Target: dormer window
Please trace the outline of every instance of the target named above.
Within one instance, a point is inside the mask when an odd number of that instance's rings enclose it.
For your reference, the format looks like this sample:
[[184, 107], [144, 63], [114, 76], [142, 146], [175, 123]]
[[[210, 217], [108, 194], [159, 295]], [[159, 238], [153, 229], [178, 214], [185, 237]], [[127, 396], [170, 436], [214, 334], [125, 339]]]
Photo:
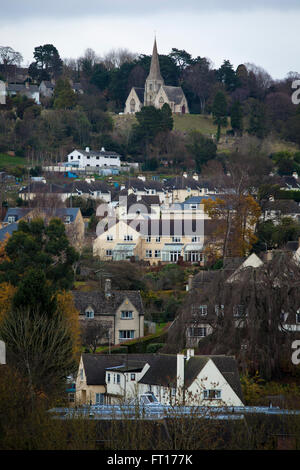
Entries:
[[88, 307], [85, 311], [85, 317], [88, 319], [93, 319], [94, 317], [94, 310], [90, 307]]
[[65, 224], [70, 224], [71, 222], [71, 217], [69, 216], [65, 216], [64, 220]]
[[15, 221], [15, 216], [8, 216], [8, 223], [14, 223]]

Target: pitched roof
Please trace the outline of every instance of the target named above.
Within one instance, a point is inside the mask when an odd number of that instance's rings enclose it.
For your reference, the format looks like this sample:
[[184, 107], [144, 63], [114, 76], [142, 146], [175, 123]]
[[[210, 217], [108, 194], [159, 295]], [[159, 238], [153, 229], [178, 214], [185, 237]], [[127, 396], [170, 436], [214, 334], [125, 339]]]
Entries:
[[113, 290], [110, 297], [106, 297], [104, 291], [89, 291], [85, 292], [81, 291], [72, 291], [75, 305], [80, 314], [84, 314], [87, 307], [93, 307], [95, 316], [108, 314], [113, 316], [123, 302], [128, 299], [142, 316], [144, 313], [142, 299], [139, 291]]
[[82, 358], [87, 381], [87, 385], [105, 385], [105, 377], [106, 369], [117, 366], [122, 365], [126, 365], [128, 361], [132, 362], [133, 361], [139, 362], [141, 364], [152, 363], [152, 359], [153, 355], [130, 354], [130, 355], [122, 354], [124, 355], [116, 354], [107, 355], [101, 354], [82, 354]]
[[184, 98], [184, 94], [182, 88], [180, 87], [171, 86], [167, 86], [163, 85], [163, 87], [162, 87], [166, 94], [170, 102], [174, 102], [176, 104], [180, 104], [183, 98]]
[[10, 217], [14, 217], [16, 222], [27, 215], [27, 213], [31, 211], [32, 209], [20, 207], [16, 207], [14, 208], [10, 208], [8, 209], [3, 222], [6, 223], [8, 223], [8, 218]]
[[1, 229], [0, 230], [0, 242], [2, 242], [6, 239], [8, 235], [10, 235], [19, 228], [17, 223], [13, 223]]

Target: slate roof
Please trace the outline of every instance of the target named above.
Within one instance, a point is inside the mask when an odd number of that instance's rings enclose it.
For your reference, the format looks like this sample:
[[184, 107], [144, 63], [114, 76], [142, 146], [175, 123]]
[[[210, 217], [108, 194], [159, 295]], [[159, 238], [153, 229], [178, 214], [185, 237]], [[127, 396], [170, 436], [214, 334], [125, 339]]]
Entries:
[[19, 228], [17, 223], [13, 223], [1, 229], [0, 230], [0, 242], [4, 241], [8, 235], [10, 235]]
[[110, 193], [110, 188], [106, 182], [100, 180], [92, 181], [89, 183], [85, 181], [79, 180], [78, 181], [74, 181], [64, 186], [62, 192], [67, 193], [74, 193], [77, 191], [79, 191], [83, 193], [88, 194], [95, 192], [108, 193]]
[[18, 192], [21, 193], [31, 193], [35, 194], [40, 193], [48, 194], [52, 193], [61, 194], [64, 192], [64, 187], [59, 185], [46, 183], [36, 182], [32, 182], [34, 183], [29, 184], [29, 189], [28, 186], [23, 188]]
[[130, 188], [143, 191], [143, 190], [150, 189], [154, 189], [157, 191], [163, 192], [164, 190], [163, 183], [153, 180], [148, 180], [144, 181], [138, 178], [130, 178], [130, 180], [126, 181], [125, 186], [125, 188]]
[[176, 104], [180, 104], [183, 98], [184, 98], [184, 94], [182, 88], [180, 87], [171, 86], [167, 86], [163, 85], [162, 87], [166, 94], [170, 102], [174, 102]]
[[16, 222], [27, 215], [27, 213], [31, 211], [33, 209], [18, 207], [14, 207], [16, 208], [10, 208], [8, 209], [4, 219], [3, 221], [4, 223], [8, 223], [8, 218], [13, 216], [14, 218], [15, 216], [15, 222]]
[[86, 156], [116, 156], [120, 157], [121, 156], [117, 153], [113, 151], [99, 150], [96, 151], [92, 150], [87, 151], [84, 149], [80, 149], [76, 148], [73, 150], [76, 150], [82, 154]]
[[297, 181], [295, 177], [291, 176], [282, 176], [282, 179], [285, 185], [290, 189], [300, 189], [300, 185], [298, 181]]
[[131, 355], [110, 354], [112, 355], [96, 354], [82, 354], [82, 357], [87, 381], [87, 385], [105, 385], [105, 375], [106, 369], [120, 365], [126, 364], [128, 360], [133, 361], [137, 361], [143, 364], [152, 363], [152, 359], [153, 355], [129, 354]]
[[295, 201], [281, 199], [283, 200], [267, 201], [263, 204], [264, 210], [280, 211], [281, 214], [299, 214], [300, 212], [300, 208], [299, 204]]
[[4, 223], [8, 223], [8, 216], [15, 216], [15, 222], [17, 222], [24, 217], [32, 212], [40, 212], [42, 216], [43, 212], [47, 216], [62, 218], [66, 216], [70, 216], [70, 221], [73, 222], [76, 218], [81, 208], [58, 208], [53, 211], [47, 208], [20, 208], [9, 208], [4, 219]]
[[106, 297], [104, 291], [89, 291], [85, 292], [81, 291], [72, 291], [73, 296], [76, 309], [82, 314], [85, 314], [86, 307], [92, 307], [94, 311], [95, 316], [104, 315], [114, 315], [122, 303], [127, 299], [132, 303], [141, 316], [144, 314], [144, 310], [141, 296], [139, 291], [116, 290], [112, 290], [109, 298]]
[[[185, 387], [189, 388], [207, 363], [211, 359], [220, 371], [239, 398], [243, 401], [243, 397], [242, 393], [237, 365], [235, 358], [232, 356], [194, 356], [185, 362], [184, 379]], [[152, 365], [140, 380], [140, 383], [152, 385], [171, 386], [176, 386], [177, 374], [177, 355], [161, 355], [157, 354]]]
[[[177, 380], [177, 355], [153, 354], [140, 354], [120, 355], [82, 354], [82, 357], [88, 385], [105, 385], [105, 371], [113, 367], [120, 366], [120, 371], [133, 370], [141, 369], [147, 363], [151, 366], [139, 382], [145, 384], [175, 387]], [[185, 387], [189, 387], [197, 377], [207, 363], [211, 359], [239, 398], [243, 401], [243, 396], [241, 388], [238, 369], [236, 361], [233, 356], [215, 356], [194, 356], [185, 362], [184, 374], [185, 376]]]
[[29, 85], [29, 87], [26, 87], [25, 84], [18, 84], [10, 83], [7, 86], [7, 91], [22, 92], [20, 91], [25, 92], [27, 91], [31, 93], [40, 91], [39, 90], [39, 87], [36, 85]]

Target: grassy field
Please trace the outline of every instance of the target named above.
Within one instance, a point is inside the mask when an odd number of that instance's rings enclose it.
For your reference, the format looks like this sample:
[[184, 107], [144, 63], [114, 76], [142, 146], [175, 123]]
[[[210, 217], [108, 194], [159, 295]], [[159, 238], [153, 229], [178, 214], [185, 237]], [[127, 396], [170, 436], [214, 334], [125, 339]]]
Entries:
[[0, 153], [0, 167], [7, 167], [22, 166], [26, 166], [27, 164], [27, 162], [25, 158], [15, 156], [7, 155], [9, 154]]
[[[174, 125], [174, 130], [178, 130], [184, 133], [188, 132], [192, 130], [196, 130], [207, 136], [212, 136], [212, 134], [216, 134], [217, 128], [213, 123], [212, 117], [210, 116], [195, 114], [187, 114], [183, 115], [173, 115]], [[224, 134], [226, 131], [222, 130]]]

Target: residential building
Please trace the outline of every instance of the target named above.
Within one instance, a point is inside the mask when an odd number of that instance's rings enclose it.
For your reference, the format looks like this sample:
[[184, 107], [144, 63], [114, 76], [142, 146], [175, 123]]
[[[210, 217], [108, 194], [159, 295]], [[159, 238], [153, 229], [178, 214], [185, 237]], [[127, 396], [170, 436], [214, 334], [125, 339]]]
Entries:
[[64, 224], [66, 229], [66, 233], [71, 243], [77, 248], [82, 247], [84, 241], [85, 229], [85, 225], [80, 208], [54, 208], [53, 210], [48, 208], [26, 208], [18, 207], [16, 208], [9, 208], [3, 222], [4, 228], [0, 230], [0, 240], [5, 238], [7, 234], [11, 235], [16, 230], [18, 230], [18, 224], [20, 220], [29, 221], [36, 218], [42, 218], [47, 223], [52, 218], [59, 218]]
[[211, 221], [200, 219], [184, 219], [180, 220], [160, 219], [142, 219], [138, 218], [131, 220], [120, 220], [105, 218], [98, 224], [97, 231], [97, 237], [94, 241], [93, 246], [93, 254], [101, 259], [116, 261], [133, 259], [146, 261], [150, 264], [167, 263], [175, 263], [180, 260], [204, 264], [204, 244], [211, 231]]
[[79, 313], [79, 319], [83, 324], [91, 320], [103, 322], [108, 328], [108, 337], [104, 339], [105, 344], [110, 343], [111, 345], [123, 343], [130, 339], [140, 338], [144, 336], [144, 310], [140, 291], [111, 290], [111, 281], [106, 278], [104, 291], [90, 291], [86, 292], [80, 291], [72, 291], [75, 305]]
[[151, 391], [162, 405], [179, 404], [206, 406], [243, 406], [243, 398], [237, 365], [234, 356], [194, 356], [194, 349], [188, 349], [186, 355], [180, 354], [175, 355], [153, 354], [107, 355], [100, 355], [82, 354], [80, 361], [76, 382], [76, 403], [107, 404], [119, 403], [123, 401], [129, 401]]
[[104, 147], [99, 151], [93, 151], [88, 147], [86, 147], [85, 150], [79, 149], [75, 149], [67, 155], [68, 163], [75, 167], [83, 168], [88, 167], [120, 167], [121, 165], [120, 155], [113, 151], [106, 151]]
[[32, 85], [28, 82], [25, 82], [25, 84], [9, 83], [7, 84], [6, 89], [6, 95], [11, 96], [15, 96], [19, 94], [26, 97], [34, 100], [38, 105], [40, 104], [40, 100], [39, 87], [36, 85]]

